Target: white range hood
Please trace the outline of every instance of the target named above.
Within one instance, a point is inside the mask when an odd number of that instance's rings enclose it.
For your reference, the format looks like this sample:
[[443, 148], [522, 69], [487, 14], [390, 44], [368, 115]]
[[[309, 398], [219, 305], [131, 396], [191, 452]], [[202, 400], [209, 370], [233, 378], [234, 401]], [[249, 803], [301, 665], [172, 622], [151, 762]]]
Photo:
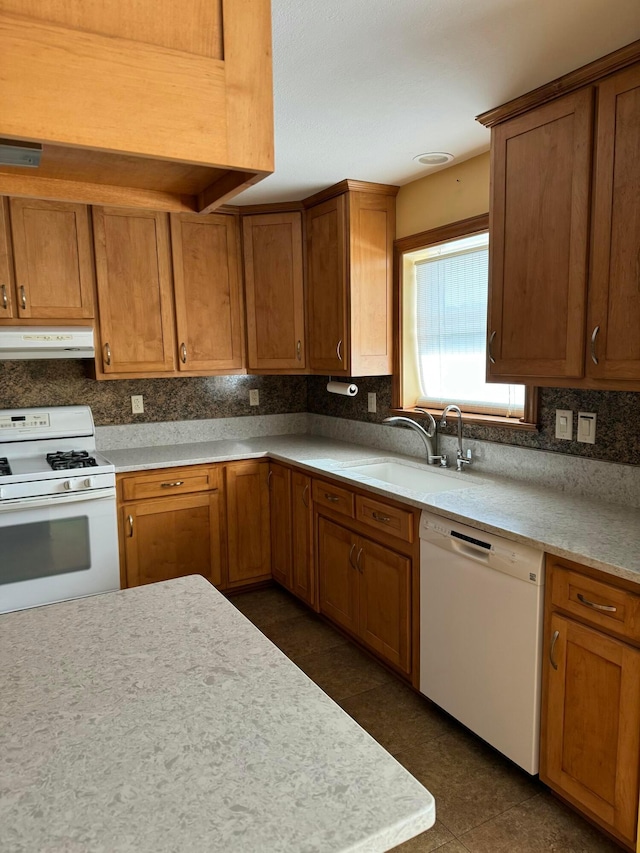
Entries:
[[13, 327], [0, 327], [0, 360], [48, 359], [65, 358], [81, 359], [95, 357], [93, 327], [37, 327], [15, 326]]

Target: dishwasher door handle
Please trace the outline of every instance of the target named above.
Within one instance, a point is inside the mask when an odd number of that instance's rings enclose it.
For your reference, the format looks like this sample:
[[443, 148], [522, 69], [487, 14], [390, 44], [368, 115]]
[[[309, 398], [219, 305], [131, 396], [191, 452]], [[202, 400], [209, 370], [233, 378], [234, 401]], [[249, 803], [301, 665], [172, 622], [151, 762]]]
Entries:
[[456, 538], [451, 537], [449, 541], [451, 549], [471, 559], [487, 564], [490, 558], [491, 550], [476, 544]]

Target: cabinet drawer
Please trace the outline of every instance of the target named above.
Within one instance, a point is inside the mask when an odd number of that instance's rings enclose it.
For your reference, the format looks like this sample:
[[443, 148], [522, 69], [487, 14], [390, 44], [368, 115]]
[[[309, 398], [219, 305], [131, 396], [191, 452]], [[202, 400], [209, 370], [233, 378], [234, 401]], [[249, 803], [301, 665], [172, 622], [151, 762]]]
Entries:
[[602, 629], [625, 637], [640, 644], [640, 596], [579, 573], [552, 562], [552, 604]]
[[356, 495], [356, 519], [375, 529], [399, 538], [411, 544], [414, 540], [413, 513], [393, 507], [372, 498]]
[[313, 483], [313, 501], [318, 504], [328, 507], [337, 512], [350, 517], [354, 517], [354, 495], [350, 492], [337, 486], [314, 480]]
[[168, 497], [173, 495], [217, 490], [219, 485], [218, 468], [171, 468], [147, 474], [123, 478], [122, 487], [122, 496], [124, 501], [135, 500], [157, 497]]

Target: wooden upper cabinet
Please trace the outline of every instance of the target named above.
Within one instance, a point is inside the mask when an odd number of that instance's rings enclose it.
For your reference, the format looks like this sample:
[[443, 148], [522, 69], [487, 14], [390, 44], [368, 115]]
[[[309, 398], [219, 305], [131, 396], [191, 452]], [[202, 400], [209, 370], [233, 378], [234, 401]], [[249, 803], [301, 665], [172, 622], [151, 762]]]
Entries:
[[7, 198], [0, 197], [0, 320], [10, 319], [15, 316], [14, 299], [15, 299], [13, 273], [12, 245], [9, 230], [9, 202]]
[[116, 0], [82, 3], [63, 0], [0, 0], [0, 50], [3, 71], [0, 81], [0, 137], [37, 141], [43, 144], [42, 166], [36, 171], [0, 166], [0, 193], [24, 195], [152, 209], [206, 212], [273, 170], [273, 138], [270, 0]]
[[237, 217], [228, 215], [171, 215], [171, 226], [179, 371], [204, 371], [210, 373], [243, 369], [243, 336], [241, 287], [239, 263], [239, 239]]
[[10, 199], [11, 227], [16, 278], [16, 317], [48, 320], [50, 319], [89, 319], [94, 317], [94, 279], [88, 209], [85, 205], [26, 199]]
[[492, 164], [489, 319], [488, 325], [490, 352], [489, 379], [541, 377], [580, 378], [584, 373], [587, 268], [594, 92], [592, 87], [563, 97], [499, 124], [492, 131]]
[[302, 214], [297, 212], [245, 216], [242, 218], [247, 328], [248, 368], [262, 371], [275, 370], [297, 371], [305, 368], [306, 360], [302, 233]]
[[325, 200], [320, 199], [335, 192], [335, 187], [304, 203], [310, 205], [306, 213], [307, 236], [309, 365], [313, 373], [360, 376], [389, 374], [392, 370], [392, 266], [395, 231], [395, 187], [347, 181], [342, 184], [346, 191]]
[[169, 243], [168, 216], [162, 213], [101, 208], [94, 208], [93, 213], [101, 346], [102, 373], [106, 376], [128, 374], [134, 375], [173, 372], [175, 347]]
[[596, 151], [588, 335], [587, 372], [593, 378], [640, 382], [640, 64], [604, 80], [598, 87], [598, 117]]

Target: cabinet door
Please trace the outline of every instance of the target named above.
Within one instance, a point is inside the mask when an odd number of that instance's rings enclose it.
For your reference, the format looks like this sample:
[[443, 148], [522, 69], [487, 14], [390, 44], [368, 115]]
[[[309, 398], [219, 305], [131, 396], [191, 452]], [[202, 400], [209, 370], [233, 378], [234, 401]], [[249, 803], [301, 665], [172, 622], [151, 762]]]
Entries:
[[180, 371], [220, 371], [241, 369], [243, 365], [243, 338], [241, 289], [239, 271], [239, 239], [237, 217], [228, 215], [171, 214], [171, 224], [179, 366]]
[[588, 330], [593, 339], [587, 358], [588, 374], [596, 378], [640, 381], [640, 120], [640, 67], [635, 67], [611, 77], [599, 85], [592, 251], [592, 268], [590, 286], [590, 306]]
[[311, 478], [295, 470], [292, 474], [292, 558], [291, 591], [300, 598], [311, 606], [316, 608], [316, 590], [313, 553], [313, 538], [312, 534], [313, 514], [311, 499]]
[[198, 573], [216, 585], [221, 583], [220, 499], [217, 492], [208, 494], [159, 499], [146, 502], [138, 502], [123, 506], [121, 513], [121, 531], [124, 541], [127, 586], [130, 587]]
[[564, 97], [497, 126], [492, 132], [492, 189], [490, 231], [489, 354], [489, 379], [541, 377], [576, 378], [584, 376], [584, 342], [586, 315], [586, 289], [593, 112], [593, 89], [588, 89]]
[[546, 638], [548, 653], [554, 664], [547, 666], [546, 705], [543, 711], [546, 729], [541, 758], [541, 778], [557, 790], [586, 808], [629, 842], [635, 842], [638, 805], [638, 767], [640, 755], [640, 652], [624, 643], [553, 613], [550, 622], [551, 636]]
[[136, 374], [170, 372], [174, 370], [174, 341], [168, 222], [167, 214], [147, 211], [132, 211], [94, 207], [93, 214], [99, 310], [99, 325], [102, 347], [102, 369], [105, 374]]
[[287, 588], [291, 588], [292, 529], [291, 524], [291, 470], [271, 462], [269, 470], [271, 547], [271, 569], [273, 578]]
[[298, 370], [306, 367], [305, 348], [302, 232], [302, 217], [299, 212], [243, 217], [243, 235], [247, 328], [248, 361], [250, 369]]
[[308, 286], [307, 290], [308, 306], [309, 362], [311, 370], [331, 374], [347, 373], [349, 361], [349, 342], [347, 338], [347, 277], [345, 196], [341, 195], [309, 209], [306, 213], [308, 262]]
[[268, 463], [248, 461], [228, 464], [225, 471], [226, 481], [228, 559], [229, 586], [235, 586], [267, 579], [271, 577], [270, 521], [268, 477], [269, 469]]
[[18, 317], [24, 318], [53, 319], [89, 319], [94, 317], [94, 286], [88, 209], [85, 205], [22, 198], [10, 200], [11, 219], [16, 277]]
[[14, 318], [14, 305], [13, 262], [11, 240], [9, 234], [9, 200], [5, 197], [0, 197], [0, 320]]
[[410, 608], [411, 560], [365, 538], [359, 538], [356, 556], [356, 564], [360, 572], [359, 611], [359, 632], [361, 639], [382, 657], [404, 672], [410, 672], [410, 633], [411, 629]]
[[318, 569], [320, 589], [319, 598], [319, 610], [337, 623], [355, 634], [358, 628], [358, 573], [354, 561], [357, 545], [357, 537], [348, 530], [320, 516], [318, 522]]

